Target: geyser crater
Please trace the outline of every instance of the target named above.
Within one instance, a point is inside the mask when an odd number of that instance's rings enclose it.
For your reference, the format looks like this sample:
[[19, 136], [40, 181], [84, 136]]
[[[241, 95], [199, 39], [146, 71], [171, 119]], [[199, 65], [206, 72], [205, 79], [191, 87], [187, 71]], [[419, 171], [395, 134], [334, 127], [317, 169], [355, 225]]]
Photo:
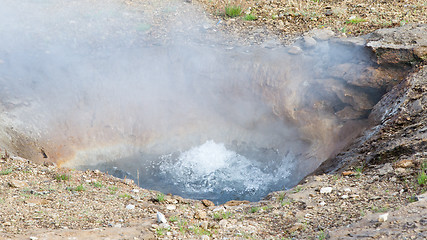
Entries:
[[[100, 5], [84, 1], [58, 4], [47, 1], [40, 3], [6, 1], [0, 12], [0, 41], [1, 125], [0, 139], [3, 145], [24, 157], [40, 161], [53, 161], [64, 166], [82, 169], [99, 169], [119, 177], [133, 178], [141, 187], [159, 190], [193, 198], [207, 198], [219, 203], [232, 199], [259, 200], [269, 192], [291, 187], [316, 168], [319, 164], [339, 151], [366, 127], [369, 112], [388, 87], [386, 75], [382, 76], [377, 66], [372, 60], [372, 53], [363, 46], [337, 40], [319, 41], [308, 49], [302, 42], [295, 43], [304, 49], [299, 55], [289, 54], [290, 47], [263, 48], [259, 46], [223, 46], [220, 38], [203, 42], [204, 19], [184, 31], [169, 31], [172, 40], [151, 39], [139, 24], [150, 24], [150, 18], [134, 9], [113, 1]], [[195, 23], [191, 17], [179, 15], [190, 23]], [[381, 84], [372, 84], [373, 79], [386, 80]], [[86, 14], [79, 14], [82, 8]]]

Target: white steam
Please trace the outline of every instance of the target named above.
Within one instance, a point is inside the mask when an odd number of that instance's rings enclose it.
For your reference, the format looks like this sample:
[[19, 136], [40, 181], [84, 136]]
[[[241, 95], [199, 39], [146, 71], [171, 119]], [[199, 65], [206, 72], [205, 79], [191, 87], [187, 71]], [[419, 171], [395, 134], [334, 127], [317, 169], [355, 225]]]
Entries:
[[[204, 18], [200, 10], [191, 5], [173, 1], [105, 1], [89, 0], [59, 1], [49, 0], [29, 1], [0, 0], [0, 145], [30, 159], [54, 161], [70, 167], [86, 166], [102, 168], [102, 164], [112, 164], [130, 173], [134, 179], [138, 168], [141, 173], [141, 186], [151, 187], [173, 192], [166, 187], [172, 179], [175, 187], [186, 193], [199, 191], [208, 194], [223, 192], [229, 199], [250, 194], [259, 198], [269, 191], [292, 185], [317, 167], [319, 163], [330, 155], [341, 125], [337, 125], [333, 112], [318, 108], [314, 112], [312, 107], [325, 97], [331, 103], [337, 98], [334, 94], [323, 92], [319, 86], [322, 79], [317, 70], [338, 63], [358, 59], [348, 47], [337, 48], [326, 42], [320, 43], [307, 54], [289, 55], [286, 47], [270, 49], [253, 46], [228, 47], [223, 45], [224, 39], [216, 33], [215, 24]], [[341, 106], [327, 106], [330, 110]]]

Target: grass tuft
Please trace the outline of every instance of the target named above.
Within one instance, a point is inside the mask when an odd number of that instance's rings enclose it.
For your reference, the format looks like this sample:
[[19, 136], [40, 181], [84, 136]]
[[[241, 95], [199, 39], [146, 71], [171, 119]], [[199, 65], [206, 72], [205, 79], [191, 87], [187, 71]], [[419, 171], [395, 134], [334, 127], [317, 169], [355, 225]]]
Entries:
[[63, 174], [59, 174], [55, 176], [55, 179], [58, 181], [66, 181], [70, 179], [70, 175]]
[[7, 175], [11, 173], [12, 173], [13, 169], [12, 171], [12, 168], [10, 168], [0, 171], [0, 175]]
[[240, 16], [242, 13], [242, 8], [239, 6], [230, 5], [225, 7], [225, 12], [226, 16], [233, 18], [236, 17]]
[[157, 198], [155, 199], [159, 202], [164, 202], [165, 200], [165, 195], [163, 193], [159, 193], [158, 195], [157, 193]]
[[257, 17], [255, 15], [251, 14], [248, 14], [244, 16], [244, 20], [248, 21], [252, 21], [257, 20]]

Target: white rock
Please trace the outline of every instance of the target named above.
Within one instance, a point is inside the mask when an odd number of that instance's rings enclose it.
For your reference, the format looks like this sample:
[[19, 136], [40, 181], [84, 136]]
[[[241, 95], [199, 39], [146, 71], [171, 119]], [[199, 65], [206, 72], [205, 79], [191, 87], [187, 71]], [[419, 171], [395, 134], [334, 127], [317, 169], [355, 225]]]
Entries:
[[161, 228], [168, 229], [170, 228], [170, 225], [167, 223], [162, 223], [158, 226]]
[[210, 239], [209, 236], [205, 235], [202, 235], [200, 239], [203, 240], [209, 240]]
[[31, 236], [30, 238], [29, 236], [30, 240], [38, 240], [38, 237]]
[[171, 204], [167, 205], [166, 204], [166, 209], [169, 210], [175, 210], [176, 208], [176, 206]]
[[135, 193], [139, 193], [139, 189], [133, 189], [132, 192]]
[[384, 213], [386, 214], [379, 215], [378, 221], [380, 222], [384, 222], [387, 221], [389, 213]]
[[167, 223], [167, 221], [165, 217], [162, 213], [158, 212], [157, 213], [157, 222], [160, 223]]
[[351, 189], [349, 188], [345, 188], [344, 191], [347, 192], [351, 192]]
[[325, 206], [327, 204], [323, 201], [319, 203], [319, 206]]
[[292, 46], [288, 51], [289, 54], [298, 55], [302, 53], [303, 52], [301, 48], [297, 46]]
[[320, 189], [320, 193], [322, 194], [326, 194], [331, 193], [333, 188], [331, 187], [324, 187]]
[[304, 43], [305, 47], [309, 47], [308, 48], [314, 47], [317, 43], [317, 41], [313, 38], [309, 36], [304, 36]]
[[348, 195], [344, 195], [340, 197], [343, 199], [348, 199], [350, 197]]
[[130, 204], [126, 206], [126, 209], [130, 210], [135, 209], [135, 205]]

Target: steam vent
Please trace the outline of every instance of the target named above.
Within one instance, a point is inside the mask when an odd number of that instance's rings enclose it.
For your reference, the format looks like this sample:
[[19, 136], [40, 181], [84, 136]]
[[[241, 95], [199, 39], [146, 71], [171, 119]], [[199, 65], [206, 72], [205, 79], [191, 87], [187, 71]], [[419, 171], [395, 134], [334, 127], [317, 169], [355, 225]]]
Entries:
[[[302, 224], [308, 215], [298, 216], [299, 212], [329, 204], [327, 200], [315, 200], [319, 194], [335, 194], [338, 190], [334, 187], [319, 185], [330, 173], [345, 180], [360, 173], [366, 165], [377, 166], [380, 180], [396, 169], [396, 162], [409, 159], [413, 167], [427, 166], [427, 137], [426, 133], [427, 87], [427, 24], [403, 24], [356, 37], [344, 37], [328, 29], [313, 29], [293, 38], [291, 44], [283, 44], [278, 38], [256, 44], [230, 39], [221, 29], [228, 17], [221, 20], [204, 17], [195, 3], [159, 3], [157, 11], [144, 11], [149, 3], [129, 1], [71, 1], [66, 4], [53, 1], [5, 1], [0, 3], [0, 146], [3, 156], [1, 164], [19, 161], [35, 164], [33, 168], [44, 167], [39, 173], [52, 177], [50, 181], [61, 182], [63, 191], [82, 197], [90, 187], [128, 201], [123, 207], [127, 212], [139, 209], [151, 209], [149, 204], [144, 207], [137, 205], [153, 194], [149, 203], [160, 207], [166, 196], [167, 209], [175, 212], [176, 204], [192, 204], [197, 201], [202, 209], [212, 207], [212, 214], [203, 210], [195, 211], [195, 225], [206, 236], [215, 239], [214, 232], [230, 223], [227, 207], [213, 207], [226, 203], [230, 206], [248, 203], [249, 214], [273, 211], [269, 200], [277, 203], [279, 208], [298, 203], [299, 209], [286, 213], [299, 220], [278, 223], [277, 229], [253, 234], [261, 239], [286, 236], [304, 231]], [[150, 223], [156, 237], [172, 237], [174, 224], [180, 221], [173, 213], [159, 207], [147, 211], [146, 219], [157, 217], [157, 223]], [[30, 226], [43, 218], [36, 208], [49, 203], [53, 190], [34, 190], [33, 184], [20, 175], [19, 180], [26, 184], [23, 188], [15, 187], [29, 196], [23, 204], [42, 217], [29, 221]], [[85, 229], [130, 226], [135, 215], [130, 214], [115, 222], [93, 219], [94, 225], [67, 225], [66, 229]], [[355, 184], [343, 183], [349, 189], [339, 193], [336, 198], [356, 201]], [[104, 185], [115, 181], [132, 185], [132, 192], [115, 193], [121, 188]], [[24, 167], [4, 167], [0, 178], [14, 176], [14, 171], [31, 171]], [[308, 183], [316, 190], [306, 196], [294, 188], [298, 183]], [[0, 236], [16, 223], [0, 216]], [[395, 197], [406, 193], [415, 199], [418, 193], [397, 188]], [[45, 224], [61, 230], [61, 222], [49, 218]], [[1, 192], [12, 186], [10, 181], [2, 180]], [[82, 177], [67, 180], [74, 168]], [[93, 177], [103, 175], [114, 180], [95, 181]], [[372, 192], [370, 202], [385, 198]], [[393, 183], [408, 178], [389, 176]], [[172, 235], [160, 234], [158, 229], [169, 229]], [[416, 191], [425, 191], [425, 183], [420, 183]], [[55, 165], [64, 174], [52, 174]], [[322, 221], [316, 231], [326, 232]], [[425, 227], [425, 216], [417, 224]], [[285, 220], [284, 215], [277, 210], [276, 215]], [[241, 234], [227, 237], [249, 238]], [[308, 239], [295, 234], [293, 239]], [[215, 223], [204, 223], [211, 217]], [[329, 8], [329, 16], [336, 14]], [[79, 178], [81, 183], [71, 184]]]

